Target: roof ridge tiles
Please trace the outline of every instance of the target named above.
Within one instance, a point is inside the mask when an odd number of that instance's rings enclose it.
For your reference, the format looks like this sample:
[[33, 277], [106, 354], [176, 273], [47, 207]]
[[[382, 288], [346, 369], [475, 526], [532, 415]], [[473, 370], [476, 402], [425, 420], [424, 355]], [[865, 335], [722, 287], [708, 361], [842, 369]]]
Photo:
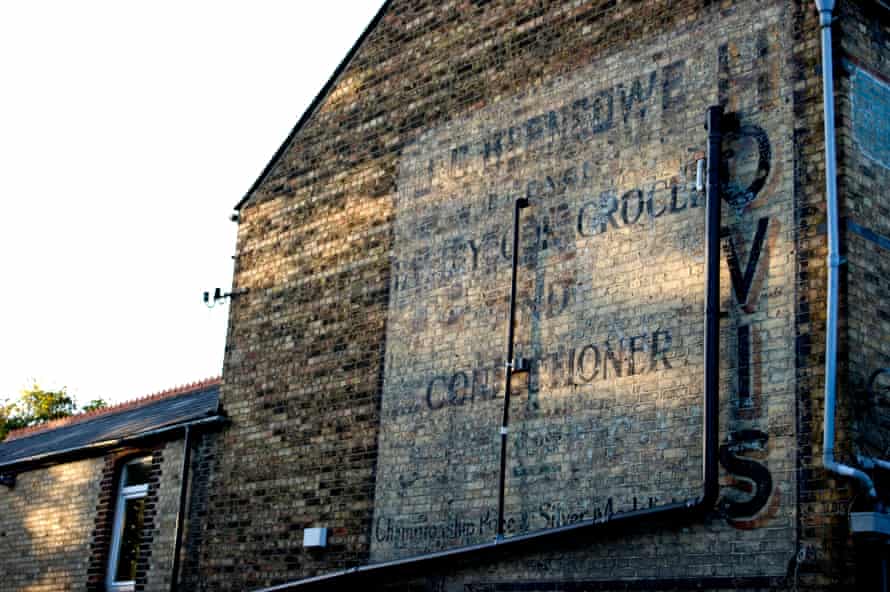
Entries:
[[114, 405], [53, 420], [40, 424], [17, 429], [9, 432], [5, 442], [34, 435], [43, 432], [93, 419], [100, 416], [109, 415], [143, 406], [161, 400], [183, 395], [202, 390], [209, 387], [222, 384], [222, 376], [217, 376], [175, 387], [119, 403]]

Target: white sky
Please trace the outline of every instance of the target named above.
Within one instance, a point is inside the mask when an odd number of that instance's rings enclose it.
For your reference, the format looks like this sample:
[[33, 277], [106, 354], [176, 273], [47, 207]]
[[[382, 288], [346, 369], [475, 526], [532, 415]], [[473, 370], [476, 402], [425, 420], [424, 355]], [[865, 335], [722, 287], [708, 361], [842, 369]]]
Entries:
[[29, 1], [0, 3], [0, 251], [0, 400], [15, 397], [33, 378], [46, 388], [66, 386], [81, 404], [98, 397], [111, 401], [125, 400], [221, 373], [228, 305], [208, 310], [201, 300], [203, 290], [230, 289], [236, 227], [227, 217], [383, 2], [374, 0], [212, 2], [186, 1]]

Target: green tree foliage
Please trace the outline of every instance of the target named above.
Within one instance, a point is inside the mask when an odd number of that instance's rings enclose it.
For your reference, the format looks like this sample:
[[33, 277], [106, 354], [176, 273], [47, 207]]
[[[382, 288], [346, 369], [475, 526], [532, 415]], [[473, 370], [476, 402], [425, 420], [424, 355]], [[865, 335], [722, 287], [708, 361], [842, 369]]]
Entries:
[[0, 405], [0, 441], [4, 440], [7, 434], [11, 429], [15, 429], [13, 422], [11, 405], [5, 403]]
[[[68, 394], [66, 388], [54, 391], [42, 389], [35, 381], [32, 386], [21, 391], [19, 398], [15, 401], [0, 403], [0, 440], [5, 439], [9, 431], [40, 424], [56, 419], [72, 415], [78, 411], [75, 401]], [[89, 411], [106, 407], [108, 405], [101, 399], [93, 399], [81, 411]]]
[[100, 398], [91, 400], [90, 402], [83, 406], [82, 411], [85, 412], [95, 411], [96, 410], [105, 408], [108, 406], [107, 402]]
[[30, 389], [23, 390], [17, 404], [20, 416], [25, 419], [28, 425], [34, 425], [72, 415], [77, 410], [73, 399], [68, 394], [64, 387], [58, 391], [50, 391], [44, 390], [35, 382]]

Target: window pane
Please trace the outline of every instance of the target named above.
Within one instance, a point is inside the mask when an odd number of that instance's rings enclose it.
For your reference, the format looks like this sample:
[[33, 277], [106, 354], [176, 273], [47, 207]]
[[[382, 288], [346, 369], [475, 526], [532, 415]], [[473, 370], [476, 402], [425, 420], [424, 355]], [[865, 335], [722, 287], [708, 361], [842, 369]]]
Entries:
[[116, 570], [115, 581], [130, 581], [135, 579], [137, 561], [141, 534], [143, 523], [145, 502], [145, 498], [125, 499], [124, 520], [121, 536], [120, 548]]
[[150, 466], [150, 458], [144, 458], [126, 465], [124, 477], [124, 486], [128, 486], [144, 484], [148, 482], [148, 474]]

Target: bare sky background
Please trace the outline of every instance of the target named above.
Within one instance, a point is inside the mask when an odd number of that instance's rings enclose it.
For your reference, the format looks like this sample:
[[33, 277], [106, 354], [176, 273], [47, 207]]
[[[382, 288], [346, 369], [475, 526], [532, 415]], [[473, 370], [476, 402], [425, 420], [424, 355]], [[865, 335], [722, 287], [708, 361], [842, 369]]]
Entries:
[[211, 2], [193, 1], [120, 2], [31, 0], [0, 4], [0, 196], [3, 206], [0, 224], [0, 400], [14, 397], [34, 379], [47, 389], [65, 386], [82, 403], [95, 398], [121, 401], [221, 373], [228, 305], [208, 310], [200, 300], [203, 290], [230, 289], [236, 227], [227, 217], [380, 6], [380, 0]]

